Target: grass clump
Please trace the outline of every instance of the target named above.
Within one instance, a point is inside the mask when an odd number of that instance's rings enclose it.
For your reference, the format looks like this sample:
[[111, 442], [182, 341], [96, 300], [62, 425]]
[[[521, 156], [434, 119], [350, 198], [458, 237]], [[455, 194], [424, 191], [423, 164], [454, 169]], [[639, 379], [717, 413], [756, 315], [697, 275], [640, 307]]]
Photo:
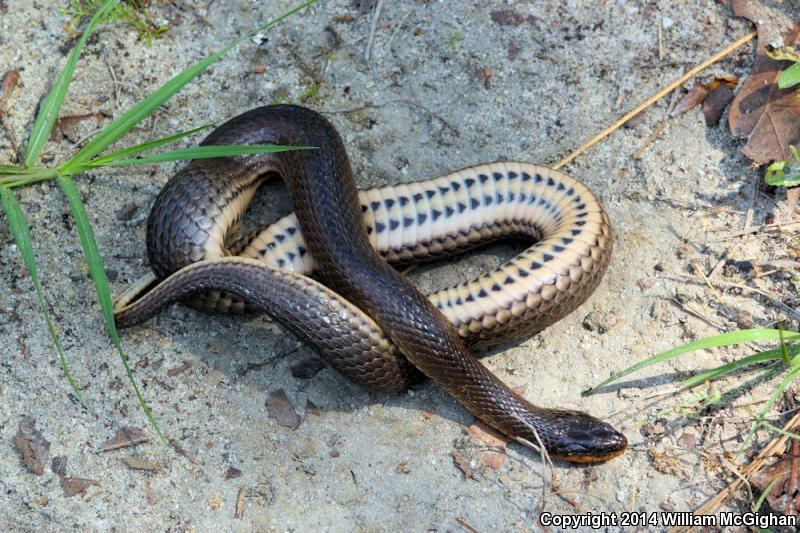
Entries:
[[59, 76], [39, 109], [26, 145], [22, 165], [0, 162], [0, 199], [9, 228], [32, 280], [41, 311], [45, 317], [49, 332], [70, 385], [79, 398], [84, 399], [70, 372], [57, 330], [50, 316], [46, 298], [38, 275], [29, 226], [13, 189], [43, 181], [56, 180], [70, 207], [109, 336], [118, 354], [139, 402], [151, 424], [162, 440], [166, 441], [147, 404], [133, 375], [114, 323], [111, 293], [103, 262], [90, 220], [72, 177], [104, 166], [119, 166], [258, 153], [268, 153], [307, 148], [269, 145], [255, 146], [198, 146], [139, 157], [142, 153], [174, 142], [210, 126], [210, 124], [111, 152], [106, 151], [180, 90], [228, 52], [257, 33], [265, 30], [316, 2], [308, 0], [236, 39], [221, 49], [181, 72], [118, 117], [96, 134], [78, 151], [55, 165], [47, 166], [40, 163], [43, 149], [55, 124], [74, 75], [78, 61], [90, 34], [102, 24], [112, 20], [126, 19], [138, 4], [123, 4], [116, 0], [99, 0], [82, 2], [70, 1], [76, 17], [91, 16]]

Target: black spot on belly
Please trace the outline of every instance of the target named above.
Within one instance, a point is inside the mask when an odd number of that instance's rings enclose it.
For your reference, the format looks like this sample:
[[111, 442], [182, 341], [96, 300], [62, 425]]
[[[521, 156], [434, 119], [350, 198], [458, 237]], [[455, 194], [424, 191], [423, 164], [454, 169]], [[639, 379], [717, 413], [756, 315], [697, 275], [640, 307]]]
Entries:
[[443, 195], [448, 193], [452, 191], [451, 190], [449, 187], [445, 187], [441, 186], [439, 188], [440, 193], [443, 194]]
[[565, 249], [565, 248], [559, 245], [554, 245], [552, 249], [555, 252], [559, 253], [564, 251]]
[[479, 297], [484, 298], [488, 296], [488, 293], [483, 289], [481, 289], [478, 294]]
[[442, 214], [442, 212], [434, 209], [431, 213], [432, 215], [432, 220], [437, 220]]
[[470, 200], [470, 205], [472, 209], [473, 209], [477, 208], [480, 204], [480, 201], [474, 198]]
[[487, 182], [489, 178], [484, 174], [480, 174], [478, 177], [478, 178], [481, 183], [485, 183]]
[[448, 206], [447, 206], [445, 210], [445, 216], [447, 217], [451, 217], [454, 213], [455, 212], [454, 209]]
[[298, 252], [300, 256], [301, 257], [305, 256], [307, 252], [307, 249], [304, 247], [299, 247], [298, 250]]
[[461, 213], [467, 209], [466, 205], [460, 202], [457, 204], [458, 208], [458, 212]]
[[286, 240], [286, 236], [282, 234], [279, 234], [275, 236], [275, 240], [279, 242], [283, 242]]
[[484, 196], [484, 205], [488, 205], [487, 206], [492, 204], [493, 200], [490, 196]]
[[534, 261], [535, 262], [532, 262], [530, 267], [533, 271], [542, 267], [542, 264], [538, 262]]
[[535, 176], [535, 183], [541, 183], [543, 180], [543, 178], [538, 172]]
[[387, 209], [389, 209], [395, 204], [395, 200], [390, 198], [384, 201], [384, 203]]
[[507, 175], [508, 175], [509, 180], [517, 179], [518, 175], [517, 173], [513, 171], [509, 171]]
[[472, 302], [475, 300], [474, 295], [470, 293], [465, 300], [467, 302]]
[[407, 218], [407, 217], [403, 219], [403, 226], [407, 228], [408, 227], [410, 227], [413, 223], [414, 222], [412, 218]]
[[565, 187], [563, 183], [564, 182], [559, 182], [557, 188], [558, 191], [562, 191], [566, 188]]
[[279, 268], [283, 268], [284, 267], [286, 263], [284, 259], [281, 259], [277, 261], [277, 264]]
[[421, 213], [417, 215], [417, 222], [420, 224], [424, 223], [427, 218], [427, 214], [423, 213]]
[[518, 275], [521, 277], [527, 277], [529, 274], [526, 269], [518, 268]]
[[548, 262], [554, 259], [554, 256], [553, 256], [549, 254], [543, 254], [543, 260], [544, 262]]
[[436, 191], [434, 190], [426, 190], [425, 193], [427, 198], [429, 199], [436, 195]]
[[562, 239], [562, 243], [565, 245], [567, 245], [574, 241], [573, 240], [573, 239], [569, 237], [563, 237]]
[[551, 187], [555, 185], [555, 180], [554, 182], [553, 178], [548, 176], [547, 181], [547, 186], [551, 186]]
[[423, 199], [423, 195], [421, 193], [418, 193], [414, 194], [413, 198], [415, 202], [419, 202]]
[[501, 173], [497, 172], [496, 171], [493, 175], [495, 181], [499, 181], [503, 179], [503, 175]]
[[363, 213], [368, 212], [366, 211], [370, 208], [366, 205], [361, 205], [361, 209]]
[[376, 232], [379, 233], [383, 232], [386, 228], [385, 224], [378, 222], [377, 222], [375, 226]]
[[287, 254], [289, 261], [294, 261], [294, 260], [296, 257], [296, 253], [292, 252], [290, 252]]
[[409, 203], [409, 199], [407, 197], [403, 196], [399, 198], [399, 201], [401, 206], [405, 206]]
[[498, 284], [493, 284], [493, 286], [491, 288], [492, 291], [497, 292], [501, 291], [502, 289], [500, 285]]
[[471, 178], [467, 178], [465, 181], [467, 188], [471, 188], [475, 183], [475, 179]]
[[399, 227], [400, 223], [398, 220], [393, 219], [389, 221], [389, 224], [390, 230], [394, 230]]
[[450, 184], [452, 190], [456, 191], [460, 190], [461, 186], [461, 184], [455, 181], [452, 181]]
[[295, 227], [288, 227], [286, 231], [288, 235], [292, 236], [293, 235], [297, 232], [297, 228]]
[[522, 181], [525, 182], [529, 181], [531, 180], [531, 176], [527, 172], [523, 172], [522, 175]]
[[372, 201], [370, 205], [373, 211], [377, 211], [380, 207], [380, 202], [376, 201]]
[[504, 285], [508, 285], [514, 283], [515, 280], [510, 276], [507, 276], [505, 280], [504, 281]]

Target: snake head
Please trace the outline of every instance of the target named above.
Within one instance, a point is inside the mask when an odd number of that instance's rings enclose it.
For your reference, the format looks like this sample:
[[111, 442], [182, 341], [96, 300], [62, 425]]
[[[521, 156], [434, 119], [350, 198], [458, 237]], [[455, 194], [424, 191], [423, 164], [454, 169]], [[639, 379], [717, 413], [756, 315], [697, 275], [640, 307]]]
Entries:
[[565, 414], [565, 422], [554, 437], [554, 442], [550, 443], [547, 447], [551, 457], [567, 461], [592, 463], [607, 461], [620, 455], [627, 447], [627, 440], [625, 436], [607, 423], [583, 412], [572, 411]]

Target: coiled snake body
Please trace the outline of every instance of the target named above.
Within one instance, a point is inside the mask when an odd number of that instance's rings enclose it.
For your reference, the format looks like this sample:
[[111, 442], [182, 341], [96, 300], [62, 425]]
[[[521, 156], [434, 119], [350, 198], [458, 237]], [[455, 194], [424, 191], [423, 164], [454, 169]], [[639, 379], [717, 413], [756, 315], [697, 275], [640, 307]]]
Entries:
[[[204, 306], [226, 311], [251, 304], [271, 315], [316, 349], [340, 372], [371, 389], [401, 391], [421, 373], [438, 383], [477, 417], [514, 439], [544, 444], [551, 456], [578, 462], [605, 461], [623, 452], [626, 438], [607, 424], [585, 413], [536, 407], [511, 390], [474, 358], [468, 349], [528, 335], [558, 320], [582, 303], [596, 287], [609, 261], [613, 234], [606, 214], [596, 197], [584, 185], [556, 171], [524, 163], [500, 162], [469, 168], [431, 180], [357, 191], [343, 142], [331, 124], [319, 114], [302, 107], [283, 105], [257, 108], [228, 121], [210, 134], [203, 144], [274, 144], [312, 146], [316, 149], [233, 158], [194, 160], [169, 181], [157, 198], [148, 222], [148, 255], [158, 283], [134, 288], [117, 301], [116, 320], [121, 327], [147, 320], [160, 306], [198, 292]], [[492, 272], [425, 297], [386, 262], [407, 263], [450, 254], [505, 236], [524, 236], [537, 242]], [[259, 185], [275, 173], [285, 180], [296, 212], [230, 245], [241, 217]]]

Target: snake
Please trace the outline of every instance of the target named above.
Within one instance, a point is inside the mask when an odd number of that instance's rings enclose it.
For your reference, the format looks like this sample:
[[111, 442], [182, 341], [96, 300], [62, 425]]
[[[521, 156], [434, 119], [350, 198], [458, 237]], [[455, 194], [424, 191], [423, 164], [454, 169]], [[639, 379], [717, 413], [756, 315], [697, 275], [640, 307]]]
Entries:
[[[506, 385], [475, 357], [474, 350], [530, 336], [575, 310], [597, 287], [609, 262], [614, 238], [609, 218], [599, 199], [582, 183], [558, 171], [528, 163], [504, 161], [473, 166], [432, 179], [358, 190], [343, 140], [328, 119], [313, 110], [293, 105], [273, 105], [252, 109], [220, 125], [200, 144], [207, 146], [269, 144], [310, 148], [263, 154], [192, 160], [168, 181], [155, 200], [147, 222], [147, 255], [153, 272], [115, 300], [115, 319], [120, 328], [146, 321], [166, 304], [188, 299], [201, 308], [231, 312], [253, 308], [265, 312], [322, 355], [327, 362], [346, 377], [375, 391], [400, 392], [424, 376], [430, 378], [476, 417], [512, 439], [568, 462], [603, 462], [619, 455], [628, 447], [626, 437], [605, 421], [580, 411], [536, 406]], [[422, 294], [396, 267], [449, 256], [504, 238], [525, 238], [530, 246], [495, 269], [428, 295]], [[257, 189], [271, 177], [281, 177], [287, 188], [295, 211], [237, 239], [243, 216]]]

